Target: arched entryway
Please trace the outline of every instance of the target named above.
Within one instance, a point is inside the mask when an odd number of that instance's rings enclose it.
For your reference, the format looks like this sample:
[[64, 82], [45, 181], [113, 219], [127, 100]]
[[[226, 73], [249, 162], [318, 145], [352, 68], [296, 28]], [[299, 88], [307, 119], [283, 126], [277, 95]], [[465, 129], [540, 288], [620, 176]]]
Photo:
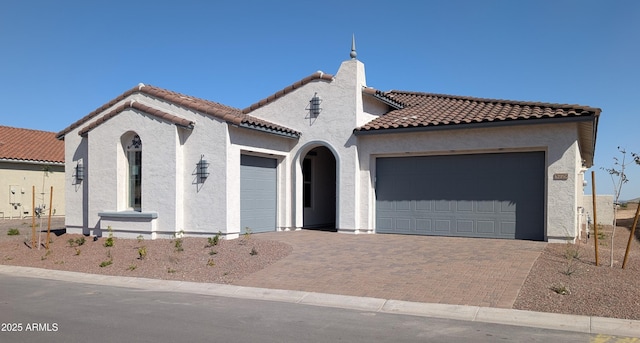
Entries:
[[319, 146], [312, 149], [300, 160], [302, 172], [302, 192], [303, 228], [313, 229], [332, 230], [336, 230], [336, 159], [332, 151], [324, 146]]

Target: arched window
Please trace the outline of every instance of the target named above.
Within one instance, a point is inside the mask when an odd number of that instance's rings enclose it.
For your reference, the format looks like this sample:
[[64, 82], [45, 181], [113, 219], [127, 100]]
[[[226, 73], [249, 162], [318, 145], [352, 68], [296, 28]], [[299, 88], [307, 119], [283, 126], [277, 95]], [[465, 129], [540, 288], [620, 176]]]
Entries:
[[141, 205], [142, 195], [141, 191], [142, 175], [142, 165], [141, 161], [142, 151], [142, 143], [139, 135], [135, 134], [125, 149], [128, 166], [127, 184], [128, 198], [128, 207], [136, 211], [141, 211]]

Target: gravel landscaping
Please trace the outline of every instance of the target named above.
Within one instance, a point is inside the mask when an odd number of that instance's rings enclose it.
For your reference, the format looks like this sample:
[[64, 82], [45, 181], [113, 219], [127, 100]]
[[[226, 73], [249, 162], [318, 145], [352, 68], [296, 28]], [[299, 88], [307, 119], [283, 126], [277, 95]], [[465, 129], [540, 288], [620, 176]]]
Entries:
[[[215, 244], [214, 237], [147, 240], [113, 238], [113, 246], [107, 246], [107, 236], [94, 241], [92, 237], [63, 233], [64, 217], [52, 218], [52, 231], [48, 251], [45, 247], [47, 222], [43, 220], [44, 232], [38, 232], [41, 243], [40, 249], [31, 247], [31, 219], [0, 220], [0, 264], [83, 272], [96, 274], [233, 284], [244, 278], [289, 255], [293, 248], [285, 243], [261, 238], [257, 235], [244, 236], [235, 240], [220, 240]], [[640, 232], [632, 241], [631, 251], [625, 270], [621, 268], [636, 206], [618, 212], [619, 219], [613, 243], [614, 250], [613, 267], [609, 267], [610, 261], [612, 227], [604, 227], [599, 238], [599, 266], [595, 266], [594, 237], [586, 238], [575, 244], [548, 244], [530, 271], [513, 307], [517, 309], [547, 312], [597, 316], [640, 320], [640, 302], [636, 288], [640, 283]]]

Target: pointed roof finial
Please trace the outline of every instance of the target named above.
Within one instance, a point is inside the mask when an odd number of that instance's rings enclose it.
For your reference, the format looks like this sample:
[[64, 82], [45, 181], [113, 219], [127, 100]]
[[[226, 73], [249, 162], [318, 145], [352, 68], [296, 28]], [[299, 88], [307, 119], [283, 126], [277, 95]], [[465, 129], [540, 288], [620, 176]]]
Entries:
[[356, 54], [355, 40], [355, 36], [353, 33], [352, 39], [352, 43], [350, 55], [351, 59], [356, 59], [357, 53]]

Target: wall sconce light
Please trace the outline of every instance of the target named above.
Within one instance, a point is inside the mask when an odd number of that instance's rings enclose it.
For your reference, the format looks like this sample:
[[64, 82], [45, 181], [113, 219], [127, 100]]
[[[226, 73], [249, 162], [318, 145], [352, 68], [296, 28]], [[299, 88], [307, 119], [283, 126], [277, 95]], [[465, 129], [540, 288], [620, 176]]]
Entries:
[[79, 162], [78, 162], [75, 168], [76, 175], [75, 173], [76, 182], [77, 181], [82, 181], [84, 178], [84, 165]]
[[316, 92], [312, 98], [311, 97], [310, 104], [310, 108], [309, 106], [310, 114], [311, 118], [317, 118], [321, 111], [322, 110], [320, 106], [322, 99], [316, 95], [318, 94]]
[[209, 175], [208, 169], [209, 165], [209, 163], [207, 160], [203, 159], [204, 155], [201, 155], [201, 159], [200, 160], [197, 164], [197, 170], [196, 172], [200, 181], [204, 181]]

